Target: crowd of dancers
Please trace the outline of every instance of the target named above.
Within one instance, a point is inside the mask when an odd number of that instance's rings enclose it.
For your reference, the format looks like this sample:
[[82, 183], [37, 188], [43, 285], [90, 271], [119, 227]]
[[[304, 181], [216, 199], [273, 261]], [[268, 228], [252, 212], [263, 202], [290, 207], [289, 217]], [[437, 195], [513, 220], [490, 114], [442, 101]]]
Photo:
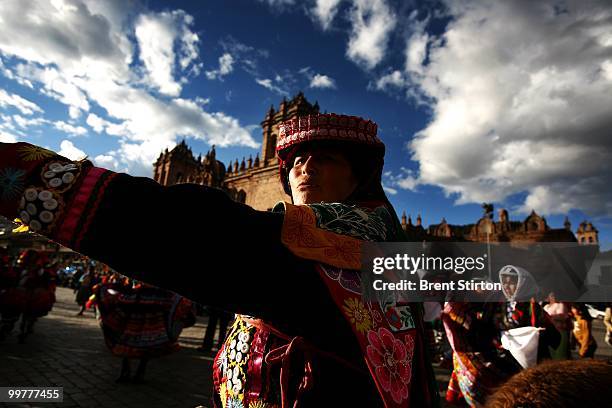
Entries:
[[[445, 396], [447, 403], [458, 406], [481, 406], [505, 383], [516, 374], [541, 366], [546, 367], [548, 362], [572, 359], [572, 349], [576, 350], [576, 359], [592, 359], [597, 349], [597, 342], [592, 330], [592, 317], [584, 304], [559, 302], [552, 293], [546, 302], [537, 302], [533, 299], [525, 302], [443, 302], [426, 305], [429, 335], [432, 354], [441, 366], [453, 369]], [[612, 346], [612, 307], [607, 304], [604, 321], [606, 332], [601, 340]]]
[[[106, 265], [84, 258], [63, 260], [58, 254], [26, 249], [12, 255], [5, 251], [1, 253], [0, 286], [0, 342], [16, 331], [18, 342], [23, 344], [33, 331], [36, 320], [48, 314], [54, 305], [56, 285], [72, 288], [80, 309], [76, 316], [87, 316], [88, 310], [98, 319], [106, 345], [111, 353], [122, 360], [117, 382], [142, 383], [149, 360], [173, 353], [179, 349], [178, 338], [183, 329], [196, 323], [196, 304], [172, 292], [125, 277], [111, 270]], [[549, 360], [571, 360], [573, 348], [580, 359], [594, 358], [598, 345], [592, 331], [592, 318], [585, 305], [559, 302], [552, 293], [546, 303], [533, 300], [526, 302], [429, 302], [425, 304], [426, 331], [430, 339], [431, 351], [440, 366], [453, 369], [445, 397], [448, 403], [459, 406], [479, 406], [515, 374]], [[211, 352], [217, 321], [221, 325], [217, 346], [222, 344], [231, 315], [221, 310], [209, 309], [209, 324], [199, 351]], [[503, 337], [521, 328], [523, 334], [536, 333], [536, 346], [530, 348], [527, 343], [520, 344], [518, 354], [503, 344]], [[612, 345], [612, 309], [608, 303], [604, 320], [606, 331], [603, 341]], [[134, 374], [131, 366], [137, 363]]]
[[[191, 301], [172, 292], [121, 276], [103, 264], [84, 258], [70, 258], [64, 261], [58, 253], [28, 249], [12, 254], [2, 249], [0, 271], [0, 341], [4, 341], [18, 328], [17, 338], [19, 343], [25, 343], [27, 336], [33, 333], [36, 320], [48, 314], [52, 309], [55, 302], [55, 293], [57, 285], [73, 288], [75, 301], [81, 307], [76, 316], [86, 316], [85, 312], [89, 310], [95, 315], [103, 332], [105, 343], [112, 354], [122, 359], [121, 370], [116, 382], [127, 383], [140, 383], [144, 381], [145, 369], [150, 359], [170, 354], [179, 349], [178, 339], [182, 329], [194, 325], [196, 320], [195, 307]], [[138, 361], [136, 372], [132, 375], [131, 361]], [[73, 271], [69, 274], [65, 273], [66, 269]]]

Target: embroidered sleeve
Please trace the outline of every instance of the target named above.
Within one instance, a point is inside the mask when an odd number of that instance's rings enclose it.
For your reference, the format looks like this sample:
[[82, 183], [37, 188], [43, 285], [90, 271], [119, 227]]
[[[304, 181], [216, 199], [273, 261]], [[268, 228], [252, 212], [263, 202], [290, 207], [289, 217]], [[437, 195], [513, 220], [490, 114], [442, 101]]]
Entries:
[[3, 213], [9, 216], [15, 216], [32, 231], [47, 236], [60, 243], [78, 251], [82, 237], [86, 234], [91, 220], [95, 215], [97, 206], [106, 188], [117, 173], [95, 167], [88, 161], [73, 161], [42, 148], [25, 143], [16, 143], [0, 151], [3, 164], [0, 170], [0, 183]]
[[301, 258], [317, 261], [337, 267], [349, 269], [361, 269], [361, 247], [362, 241], [354, 237], [330, 231], [318, 226], [315, 211], [309, 206], [297, 206], [285, 202], [285, 214], [282, 231], [282, 242], [292, 253]]

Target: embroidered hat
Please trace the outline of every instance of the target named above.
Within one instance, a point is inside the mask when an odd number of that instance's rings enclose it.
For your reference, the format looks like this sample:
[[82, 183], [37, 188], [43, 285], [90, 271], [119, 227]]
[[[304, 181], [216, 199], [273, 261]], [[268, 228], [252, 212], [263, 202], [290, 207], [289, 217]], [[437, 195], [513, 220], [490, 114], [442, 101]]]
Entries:
[[280, 177], [285, 191], [290, 195], [291, 191], [288, 179], [288, 175], [292, 165], [292, 161], [297, 151], [305, 144], [320, 142], [324, 143], [347, 144], [346, 153], [351, 156], [351, 152], [360, 151], [360, 157], [365, 151], [369, 159], [364, 165], [371, 164], [377, 167], [373, 171], [378, 172], [382, 170], [382, 165], [385, 149], [384, 143], [377, 136], [377, 125], [372, 121], [355, 116], [339, 115], [332, 113], [310, 115], [294, 118], [279, 125], [279, 133], [276, 150], [280, 163]]

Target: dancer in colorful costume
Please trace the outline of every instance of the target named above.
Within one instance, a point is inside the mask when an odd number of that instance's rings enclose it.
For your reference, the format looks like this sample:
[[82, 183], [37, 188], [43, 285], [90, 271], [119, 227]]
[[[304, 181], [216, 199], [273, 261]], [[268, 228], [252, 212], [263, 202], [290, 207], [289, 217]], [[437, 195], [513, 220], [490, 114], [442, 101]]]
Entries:
[[[122, 358], [121, 372], [117, 382], [127, 382], [140, 383], [144, 381], [145, 370], [149, 360], [171, 354], [179, 350], [178, 337], [184, 328], [192, 326], [195, 322], [195, 311], [191, 301], [170, 291], [138, 282], [131, 282], [120, 279], [109, 280], [106, 275], [102, 282], [94, 286], [93, 294], [88, 302], [88, 306], [95, 304], [99, 313], [97, 314], [106, 344], [114, 355]], [[139, 360], [135, 376], [131, 376], [130, 360]]]
[[22, 252], [18, 259], [16, 268], [18, 279], [17, 286], [9, 288], [3, 292], [4, 316], [6, 313], [7, 319], [3, 319], [2, 331], [5, 337], [11, 330], [20, 315], [21, 319], [18, 341], [23, 344], [27, 336], [33, 332], [33, 327], [37, 319], [47, 315], [51, 310], [55, 301], [56, 277], [56, 266], [45, 253], [29, 249]]
[[507, 379], [520, 370], [520, 366], [508, 353], [504, 353], [501, 349], [498, 327], [495, 316], [499, 314], [499, 303], [493, 302], [483, 303], [447, 302], [442, 313], [442, 318], [446, 331], [447, 336], [453, 350], [453, 370], [447, 391], [446, 399], [449, 403], [458, 404], [465, 403], [471, 407], [481, 406], [492, 392]]
[[[91, 166], [90, 162], [73, 162], [28, 144], [12, 144], [0, 148], [3, 168], [24, 175], [18, 179], [28, 204], [41, 205], [40, 193], [47, 190], [58, 205], [51, 222], [33, 218], [34, 229], [129, 276], [175, 291], [198, 302], [240, 314], [214, 362], [215, 405], [221, 407], [357, 406], [422, 407], [437, 405], [437, 393], [423, 338], [421, 305], [366, 301], [361, 297], [360, 256], [365, 241], [397, 241], [406, 238], [381, 186], [384, 150], [374, 123], [357, 117], [323, 114], [296, 118], [280, 126], [277, 146], [282, 184], [294, 201], [277, 206], [274, 212], [263, 212], [235, 202], [219, 190], [188, 184], [163, 187], [149, 179], [136, 178]], [[214, 241], [198, 241], [176, 234], [177, 214], [196, 231], [214, 231]], [[0, 202], [0, 213], [9, 214], [21, 211], [17, 202]], [[201, 265], [201, 271], [186, 273], [196, 265]], [[134, 242], [147, 251], [139, 254]], [[226, 265], [225, 272], [212, 265]], [[128, 218], [130, 229], [121, 228]]]

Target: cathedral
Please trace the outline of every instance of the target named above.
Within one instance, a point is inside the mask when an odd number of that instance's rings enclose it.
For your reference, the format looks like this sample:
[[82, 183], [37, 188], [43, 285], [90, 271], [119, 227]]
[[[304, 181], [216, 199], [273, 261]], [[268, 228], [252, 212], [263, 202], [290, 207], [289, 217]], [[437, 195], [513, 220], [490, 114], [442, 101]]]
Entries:
[[302, 92], [289, 101], [283, 99], [277, 111], [272, 105], [261, 123], [263, 136], [261, 153], [247, 159], [243, 157], [241, 161], [237, 159], [226, 166], [215, 158], [215, 146], [203, 157], [195, 157], [184, 141], [171, 150], [162, 152], [154, 165], [154, 180], [163, 185], [170, 185], [180, 183], [194, 183], [223, 189], [235, 200], [259, 210], [271, 209], [277, 202], [290, 200], [283, 190], [280, 182], [279, 165], [275, 152], [279, 124], [294, 117], [319, 113], [318, 103], [311, 104], [307, 101]]
[[[214, 146], [204, 157], [200, 155], [196, 158], [184, 140], [171, 150], [162, 152], [154, 164], [154, 180], [163, 185], [170, 185], [180, 183], [194, 183], [223, 189], [235, 200], [259, 210], [270, 210], [277, 202], [290, 200], [283, 190], [279, 178], [279, 164], [275, 152], [279, 124], [294, 117], [319, 113], [319, 103], [311, 104], [301, 92], [289, 101], [283, 99], [277, 110], [272, 105], [261, 123], [262, 131], [262, 148], [255, 158], [251, 157], [234, 160], [226, 166], [217, 159]], [[507, 210], [501, 208], [498, 212], [498, 220], [493, 219], [493, 205], [485, 204], [484, 214], [475, 224], [461, 225], [451, 225], [444, 219], [438, 224], [433, 224], [426, 228], [422, 225], [421, 215], [417, 217], [415, 225], [404, 213], [401, 220], [402, 228], [412, 237], [436, 236], [445, 239], [482, 242], [489, 240], [493, 242], [575, 242], [598, 245], [598, 231], [590, 222], [582, 221], [574, 235], [567, 217], [563, 228], [550, 228], [545, 219], [534, 211], [522, 221], [510, 221]]]
[[414, 225], [411, 218], [403, 214], [401, 220], [402, 228], [411, 236], [419, 237], [432, 236], [443, 239], [476, 242], [522, 242], [526, 243], [541, 242], [576, 242], [587, 245], [599, 245], [598, 231], [591, 222], [583, 221], [574, 234], [569, 220], [566, 216], [563, 228], [551, 228], [547, 223], [546, 219], [533, 211], [522, 221], [510, 221], [507, 209], [499, 209], [498, 214], [498, 220], [493, 219], [493, 204], [483, 204], [484, 214], [475, 224], [455, 225], [449, 224], [444, 217], [439, 224], [433, 224], [426, 228], [422, 224], [422, 219], [419, 214]]

